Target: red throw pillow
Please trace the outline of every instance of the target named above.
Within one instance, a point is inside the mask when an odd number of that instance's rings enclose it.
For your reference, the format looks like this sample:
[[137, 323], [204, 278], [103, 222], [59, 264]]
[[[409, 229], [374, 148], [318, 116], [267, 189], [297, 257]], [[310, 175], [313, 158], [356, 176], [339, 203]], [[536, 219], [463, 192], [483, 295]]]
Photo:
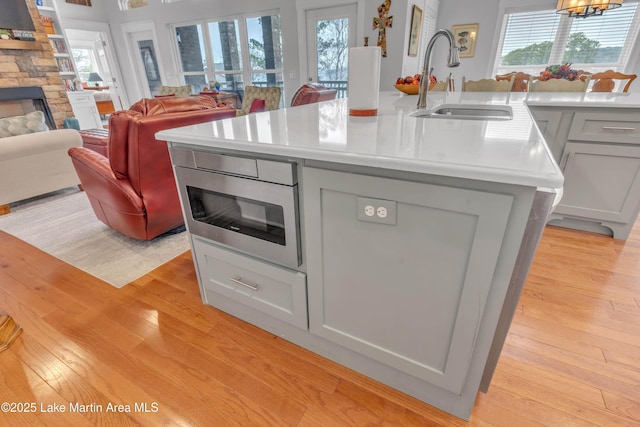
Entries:
[[261, 112], [265, 111], [265, 107], [266, 103], [264, 99], [254, 99], [251, 105], [250, 110], [249, 112], [252, 113], [257, 112]]

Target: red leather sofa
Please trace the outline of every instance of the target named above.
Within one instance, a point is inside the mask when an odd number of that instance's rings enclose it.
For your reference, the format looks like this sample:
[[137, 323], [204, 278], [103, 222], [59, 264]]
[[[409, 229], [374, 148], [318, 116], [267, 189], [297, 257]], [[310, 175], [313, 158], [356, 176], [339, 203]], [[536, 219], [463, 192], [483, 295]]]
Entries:
[[129, 110], [114, 112], [109, 120], [108, 158], [86, 147], [75, 147], [68, 150], [82, 186], [98, 219], [122, 234], [140, 240], [148, 240], [181, 226], [184, 222], [171, 163], [166, 142], [157, 140], [154, 135], [162, 130], [211, 121], [236, 116], [236, 110], [228, 107], [218, 107], [212, 97], [204, 96], [144, 99], [131, 106]]

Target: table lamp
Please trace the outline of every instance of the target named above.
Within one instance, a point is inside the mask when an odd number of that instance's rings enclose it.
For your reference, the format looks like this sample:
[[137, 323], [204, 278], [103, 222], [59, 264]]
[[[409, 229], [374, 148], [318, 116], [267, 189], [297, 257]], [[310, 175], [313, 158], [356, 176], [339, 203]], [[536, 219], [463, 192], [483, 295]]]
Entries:
[[98, 73], [92, 72], [90, 72], [88, 77], [87, 80], [89, 82], [95, 82], [95, 86], [98, 87], [99, 85], [98, 81], [99, 82], [103, 82], [103, 80], [99, 75]]

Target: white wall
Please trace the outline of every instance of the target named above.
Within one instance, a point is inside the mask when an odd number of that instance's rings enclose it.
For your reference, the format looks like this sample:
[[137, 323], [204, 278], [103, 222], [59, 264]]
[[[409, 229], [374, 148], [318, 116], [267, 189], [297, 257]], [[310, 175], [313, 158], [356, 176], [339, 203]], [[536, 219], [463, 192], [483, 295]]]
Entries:
[[[404, 48], [405, 40], [408, 36], [408, 32], [410, 19], [410, 7], [408, 7], [409, 0], [393, 0], [388, 15], [393, 17], [392, 28], [386, 28], [387, 50], [387, 56], [381, 58], [380, 90], [393, 90], [393, 85], [397, 77], [403, 75], [403, 61], [408, 57]], [[365, 31], [364, 36], [369, 36], [369, 46], [377, 46], [378, 30], [373, 29], [373, 19], [378, 16], [377, 8], [382, 4], [384, 0], [366, 1], [365, 8]], [[356, 41], [358, 46], [363, 46], [364, 39]], [[407, 16], [407, 10], [409, 10], [409, 16]]]
[[453, 25], [478, 23], [478, 30], [474, 58], [461, 58], [461, 65], [456, 68], [447, 68], [446, 63], [448, 52], [446, 38], [441, 38], [434, 46], [431, 63], [434, 68], [435, 75], [441, 78], [446, 77], [451, 71], [456, 82], [456, 88], [460, 87], [460, 82], [463, 75], [470, 79], [477, 79], [489, 77], [488, 64], [493, 52], [494, 32], [497, 25], [499, 0], [468, 1], [456, 0], [445, 0], [440, 3], [437, 24], [438, 29], [442, 28], [451, 30]]

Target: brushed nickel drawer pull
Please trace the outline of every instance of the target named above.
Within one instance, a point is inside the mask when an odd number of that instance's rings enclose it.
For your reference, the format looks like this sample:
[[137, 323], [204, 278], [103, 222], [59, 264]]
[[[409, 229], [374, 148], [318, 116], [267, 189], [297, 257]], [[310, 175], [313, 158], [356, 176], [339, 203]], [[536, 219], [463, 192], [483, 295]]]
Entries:
[[629, 127], [623, 127], [607, 126], [603, 126], [602, 129], [606, 130], [625, 131], [635, 131], [636, 129], [637, 128]]
[[244, 282], [241, 277], [236, 277], [238, 278], [230, 278], [231, 281], [237, 284], [241, 285], [250, 289], [254, 291], [257, 291], [258, 289], [258, 285]]

